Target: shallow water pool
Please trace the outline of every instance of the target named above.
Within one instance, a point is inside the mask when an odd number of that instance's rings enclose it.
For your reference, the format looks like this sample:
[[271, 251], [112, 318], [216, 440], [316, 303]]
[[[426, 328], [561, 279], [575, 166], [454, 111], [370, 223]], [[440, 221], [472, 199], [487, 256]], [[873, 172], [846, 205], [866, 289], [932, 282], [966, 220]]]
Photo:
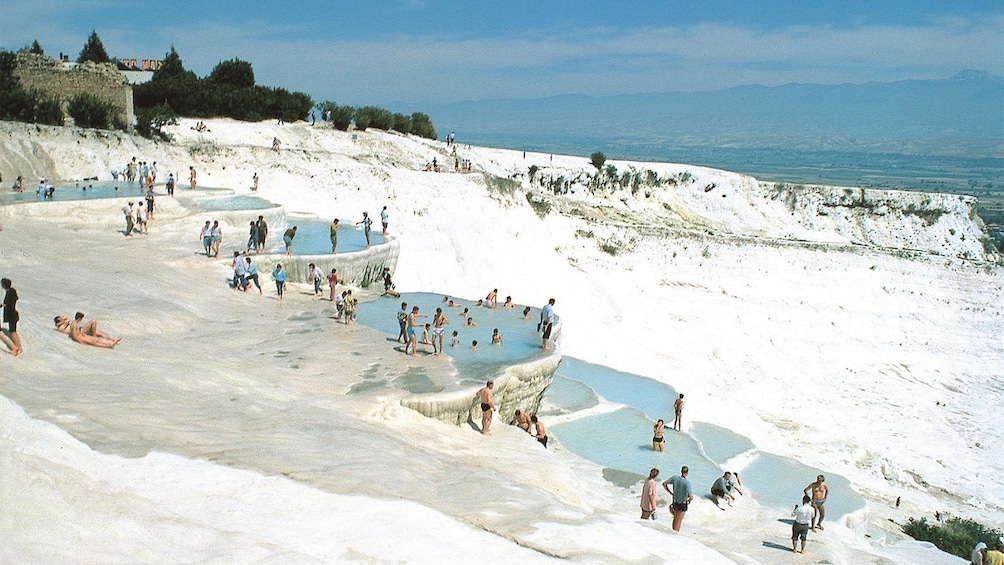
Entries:
[[[421, 312], [429, 317], [419, 319], [423, 326], [427, 323], [431, 324], [436, 308], [442, 308], [449, 322], [444, 338], [445, 354], [452, 358], [460, 370], [462, 382], [481, 383], [485, 377], [506, 366], [517, 362], [534, 358], [542, 353], [540, 338], [536, 331], [536, 326], [539, 309], [532, 309], [530, 321], [522, 319], [522, 307], [510, 309], [476, 307], [476, 301], [452, 298], [456, 302], [461, 303], [463, 307], [449, 307], [442, 301], [443, 295], [424, 293], [403, 293], [400, 298], [382, 297], [376, 300], [359, 304], [356, 317], [360, 323], [385, 333], [389, 342], [394, 342], [399, 333], [399, 327], [396, 316], [402, 302], [407, 302], [409, 313], [413, 306], [419, 306]], [[464, 327], [461, 312], [466, 309], [478, 325], [473, 327]], [[492, 345], [491, 339], [493, 328], [499, 328], [505, 345]], [[451, 334], [457, 330], [460, 346], [451, 347]], [[419, 351], [431, 352], [433, 346], [418, 344]], [[478, 348], [474, 351], [470, 347], [473, 340], [478, 340]], [[420, 330], [417, 335], [420, 341], [422, 334]]]
[[[55, 188], [52, 199], [44, 200], [41, 196], [36, 194], [37, 185], [25, 186], [24, 192], [18, 193], [11, 192], [9, 186], [5, 186], [0, 194], [0, 203], [6, 204], [55, 201], [91, 200], [126, 197], [142, 198], [146, 192], [138, 183], [130, 183], [123, 181], [82, 181], [78, 183], [51, 183]], [[156, 185], [155, 194], [158, 198], [167, 197], [166, 190], [163, 185]], [[215, 189], [200, 187], [196, 192], [211, 191]], [[184, 190], [191, 193], [190, 189], [185, 188]]]
[[280, 207], [279, 205], [265, 199], [256, 196], [238, 195], [233, 196], [216, 198], [201, 198], [195, 201], [194, 205], [201, 210], [209, 211], [263, 210]]
[[[289, 228], [297, 226], [297, 234], [293, 239], [292, 254], [297, 255], [319, 255], [331, 253], [330, 230], [331, 220], [308, 217], [287, 216], [285, 225], [271, 226], [269, 234], [268, 253], [285, 253], [285, 246], [283, 240], [283, 234]], [[338, 231], [337, 253], [354, 252], [367, 249], [363, 230], [354, 226], [351, 221], [340, 219], [340, 227]], [[371, 245], [377, 245], [384, 243], [381, 233], [374, 230], [371, 234]]]
[[[564, 356], [558, 370], [553, 393], [550, 387], [544, 397], [545, 415], [559, 420], [548, 428], [557, 441], [576, 454], [605, 467], [604, 476], [627, 478], [647, 476], [650, 467], [660, 468], [662, 480], [679, 472], [681, 464], [690, 466], [690, 479], [697, 497], [710, 497], [710, 485], [726, 470], [740, 473], [742, 482], [763, 505], [775, 508], [782, 513], [801, 498], [803, 488], [821, 474], [826, 476], [831, 495], [827, 504], [828, 518], [835, 519], [864, 507], [864, 499], [850, 488], [849, 481], [838, 475], [812, 468], [793, 459], [756, 451], [753, 443], [747, 437], [724, 428], [703, 422], [685, 422], [686, 434], [670, 430], [673, 402], [678, 394], [672, 387], [651, 379]], [[651, 450], [652, 426], [657, 418], [667, 419], [665, 453]], [[589, 399], [599, 397], [609, 402], [627, 405], [610, 412], [577, 416], [576, 412], [595, 406]], [[721, 466], [738, 455], [753, 451], [750, 461], [737, 461], [725, 470]]]

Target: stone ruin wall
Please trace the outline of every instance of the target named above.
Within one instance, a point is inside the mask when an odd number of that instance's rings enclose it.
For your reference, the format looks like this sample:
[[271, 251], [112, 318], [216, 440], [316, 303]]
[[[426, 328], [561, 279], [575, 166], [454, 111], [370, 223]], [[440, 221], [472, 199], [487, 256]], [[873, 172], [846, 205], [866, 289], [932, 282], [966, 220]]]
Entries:
[[25, 90], [36, 90], [59, 100], [63, 111], [65, 125], [73, 125], [73, 120], [68, 116], [67, 108], [69, 101], [76, 95], [86, 93], [113, 104], [118, 116], [131, 129], [134, 119], [133, 91], [123, 75], [118, 71], [115, 64], [82, 63], [67, 67], [61, 62], [53, 58], [35, 54], [19, 53], [17, 57], [17, 66], [14, 73]]

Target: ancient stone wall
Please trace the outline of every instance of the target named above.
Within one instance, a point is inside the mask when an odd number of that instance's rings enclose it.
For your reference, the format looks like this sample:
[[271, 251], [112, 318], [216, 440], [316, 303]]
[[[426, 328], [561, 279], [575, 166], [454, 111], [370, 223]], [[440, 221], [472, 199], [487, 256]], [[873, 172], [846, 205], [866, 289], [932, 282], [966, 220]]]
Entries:
[[17, 67], [14, 72], [24, 90], [36, 90], [59, 100], [63, 110], [65, 125], [74, 125], [67, 112], [68, 103], [75, 95], [87, 93], [112, 104], [123, 123], [131, 127], [134, 119], [133, 98], [132, 88], [114, 64], [81, 63], [65, 64], [53, 58], [29, 53], [18, 53], [17, 58]]

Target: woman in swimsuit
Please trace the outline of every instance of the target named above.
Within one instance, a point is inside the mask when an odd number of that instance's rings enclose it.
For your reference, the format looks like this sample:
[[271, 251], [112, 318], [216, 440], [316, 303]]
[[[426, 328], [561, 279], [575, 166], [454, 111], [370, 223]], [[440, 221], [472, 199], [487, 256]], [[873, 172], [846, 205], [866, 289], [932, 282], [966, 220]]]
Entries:
[[652, 446], [653, 450], [663, 452], [665, 443], [664, 435], [663, 431], [664, 427], [664, 421], [660, 418], [653, 427], [653, 433]]

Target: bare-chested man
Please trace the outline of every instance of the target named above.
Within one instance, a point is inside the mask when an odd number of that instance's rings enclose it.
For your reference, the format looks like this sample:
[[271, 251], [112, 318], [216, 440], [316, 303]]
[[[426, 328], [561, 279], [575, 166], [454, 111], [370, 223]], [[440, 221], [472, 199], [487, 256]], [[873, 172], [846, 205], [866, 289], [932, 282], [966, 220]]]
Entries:
[[54, 320], [57, 330], [63, 333], [67, 333], [73, 340], [83, 344], [106, 348], [113, 348], [123, 339], [120, 337], [116, 338], [98, 329], [96, 320], [92, 320], [88, 322], [81, 328], [80, 324], [84, 317], [84, 313], [76, 312], [74, 320], [71, 321], [67, 316], [56, 316]]
[[811, 523], [811, 528], [813, 532], [817, 528], [823, 531], [822, 521], [825, 515], [825, 508], [824, 506], [828, 496], [828, 487], [825, 482], [824, 475], [818, 475], [816, 481], [808, 485], [804, 490], [804, 495], [809, 495], [811, 490], [812, 505], [817, 509], [816, 517]]
[[411, 313], [408, 314], [407, 321], [407, 341], [405, 345], [405, 354], [408, 354], [409, 344], [411, 347], [413, 356], [417, 357], [417, 330], [415, 329], [417, 326], [417, 318], [424, 318], [429, 316], [423, 314], [419, 314], [419, 306], [414, 306]]
[[441, 308], [437, 308], [433, 319], [432, 342], [435, 356], [441, 356], [443, 351], [443, 347], [445, 328], [444, 326], [450, 323], [443, 313]]
[[542, 421], [538, 420], [537, 416], [535, 415], [531, 417], [531, 422], [534, 427], [533, 437], [539, 441], [546, 449], [547, 446], [548, 438], [545, 427]]
[[522, 429], [528, 433], [530, 432], [531, 421], [529, 415], [528, 415], [520, 410], [516, 410], [513, 419], [512, 423]]
[[490, 380], [485, 384], [487, 385], [479, 390], [477, 394], [481, 402], [482, 418], [482, 435], [488, 435], [493, 413], [496, 409], [493, 396], [492, 390], [494, 386], [494, 382]]

